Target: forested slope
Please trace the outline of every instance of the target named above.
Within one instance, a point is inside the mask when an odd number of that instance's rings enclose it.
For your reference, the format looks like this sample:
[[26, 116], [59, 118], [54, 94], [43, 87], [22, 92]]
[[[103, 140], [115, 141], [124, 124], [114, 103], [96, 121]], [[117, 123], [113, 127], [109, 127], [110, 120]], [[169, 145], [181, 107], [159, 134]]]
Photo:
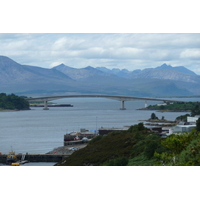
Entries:
[[28, 110], [29, 108], [29, 102], [27, 101], [22, 97], [20, 97], [14, 94], [8, 95], [7, 95], [4, 93], [0, 93], [0, 109], [3, 110]]

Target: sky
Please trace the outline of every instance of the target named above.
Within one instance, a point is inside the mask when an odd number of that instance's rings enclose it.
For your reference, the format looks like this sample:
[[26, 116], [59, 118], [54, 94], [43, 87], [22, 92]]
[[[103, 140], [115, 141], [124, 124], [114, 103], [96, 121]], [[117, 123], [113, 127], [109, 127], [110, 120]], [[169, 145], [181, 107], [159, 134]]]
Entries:
[[200, 75], [200, 30], [199, 21], [200, 15], [198, 1], [194, 0], [187, 1], [171, 0], [165, 1], [153, 0], [149, 1], [145, 0], [135, 1], [124, 0], [115, 1], [111, 0], [93, 1], [87, 0], [83, 1], [77, 0], [67, 2], [62, 0], [52, 1], [39, 0], [31, 1], [20, 0], [18, 1], [11, 0], [1, 3], [0, 22], [0, 55], [6, 56], [21, 64], [51, 68], [62, 63], [73, 68], [83, 68], [87, 66], [126, 69], [132, 71], [136, 69], [154, 68], [165, 63], [172, 66], [183, 66], [191, 70]]
[[136, 69], [153, 68], [161, 65], [164, 63], [174, 66], [184, 66], [198, 74], [200, 74], [200, 33], [151, 33], [153, 34], [145, 33], [16, 33], [0, 33], [0, 54], [10, 58], [21, 64], [28, 65], [39, 66], [45, 68], [51, 68], [63, 63], [68, 66], [75, 68], [83, 68], [88, 66], [97, 67], [106, 67], [110, 69], [114, 68], [125, 69], [132, 71]]
[[179, 34], [175, 33], [154, 33], [150, 34], [146, 33], [89, 33], [42, 33], [38, 34], [34, 33], [31, 34], [27, 33], [0, 33], [0, 55], [8, 56], [10, 58], [21, 64], [28, 65], [38, 66], [46, 68], [51, 68], [63, 63], [68, 66], [75, 68], [83, 68], [88, 66], [97, 67], [106, 67], [110, 69], [114, 68], [125, 69], [132, 71], [136, 69], [153, 68], [161, 65], [164, 63], [174, 66], [184, 66], [198, 74], [200, 74], [200, 33], [194, 33]]

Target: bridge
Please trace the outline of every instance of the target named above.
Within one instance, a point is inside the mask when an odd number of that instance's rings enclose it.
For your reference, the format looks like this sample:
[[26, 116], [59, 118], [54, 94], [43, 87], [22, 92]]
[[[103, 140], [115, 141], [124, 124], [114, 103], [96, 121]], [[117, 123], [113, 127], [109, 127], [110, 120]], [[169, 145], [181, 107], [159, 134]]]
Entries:
[[106, 98], [121, 101], [121, 106], [120, 110], [125, 110], [124, 102], [127, 101], [141, 100], [150, 101], [156, 101], [173, 102], [183, 102], [185, 101], [169, 100], [168, 99], [152, 98], [140, 97], [128, 96], [110, 95], [104, 95], [87, 94], [83, 94], [79, 95], [71, 95], [55, 96], [39, 97], [29, 98], [25, 99], [30, 102], [39, 101], [44, 101], [44, 106], [43, 110], [49, 110], [47, 102], [50, 101], [58, 99], [67, 98], [83, 98], [87, 97], [100, 98]]

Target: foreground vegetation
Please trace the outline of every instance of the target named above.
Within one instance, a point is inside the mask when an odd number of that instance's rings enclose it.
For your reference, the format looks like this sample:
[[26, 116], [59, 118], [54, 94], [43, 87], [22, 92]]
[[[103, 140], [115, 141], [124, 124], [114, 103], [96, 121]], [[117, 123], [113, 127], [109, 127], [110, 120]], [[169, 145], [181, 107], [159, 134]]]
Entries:
[[0, 110], [28, 110], [29, 108], [29, 102], [27, 101], [22, 97], [20, 97], [14, 94], [8, 95], [7, 95], [4, 93], [0, 93]]
[[189, 133], [184, 133], [176, 135], [174, 133], [166, 138], [162, 138], [143, 126], [143, 123], [138, 123], [140, 124], [132, 126], [126, 131], [116, 131], [112, 132], [106, 136], [98, 136], [93, 139], [86, 147], [75, 152], [73, 154], [55, 165], [60, 166], [126, 166], [146, 166], [169, 165], [179, 165], [183, 166], [188, 165], [200, 165], [200, 118], [197, 123], [197, 129]]

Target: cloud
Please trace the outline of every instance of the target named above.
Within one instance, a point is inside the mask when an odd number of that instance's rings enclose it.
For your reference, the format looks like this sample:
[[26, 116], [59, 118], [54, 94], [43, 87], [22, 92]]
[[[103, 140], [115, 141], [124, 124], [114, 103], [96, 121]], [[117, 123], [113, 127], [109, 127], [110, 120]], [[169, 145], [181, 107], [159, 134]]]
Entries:
[[54, 42], [53, 46], [51, 47], [55, 50], [59, 50], [57, 51], [61, 50], [64, 50], [66, 47], [67, 39], [65, 37], [61, 37], [63, 38], [60, 38]]
[[182, 53], [181, 51], [180, 57], [183, 58], [198, 59], [200, 60], [200, 49], [188, 49], [184, 50]]
[[143, 34], [138, 33], [134, 34], [130, 33], [119, 34], [117, 33], [99, 34], [85, 33], [71, 34], [64, 33], [34, 34], [30, 34], [0, 34], [0, 54], [7, 56], [16, 61], [22, 64], [25, 64], [49, 68], [62, 63], [72, 67], [82, 68], [89, 65], [94, 67], [101, 66], [112, 68], [116, 67], [121, 68], [125, 68], [132, 70], [140, 68], [143, 69], [147, 67], [155, 67], [165, 63], [170, 64], [173, 66], [181, 65], [189, 68], [195, 70], [199, 67], [200, 49], [200, 34], [178, 34], [174, 33], [170, 34], [160, 34], [154, 33], [150, 34], [142, 33]]

